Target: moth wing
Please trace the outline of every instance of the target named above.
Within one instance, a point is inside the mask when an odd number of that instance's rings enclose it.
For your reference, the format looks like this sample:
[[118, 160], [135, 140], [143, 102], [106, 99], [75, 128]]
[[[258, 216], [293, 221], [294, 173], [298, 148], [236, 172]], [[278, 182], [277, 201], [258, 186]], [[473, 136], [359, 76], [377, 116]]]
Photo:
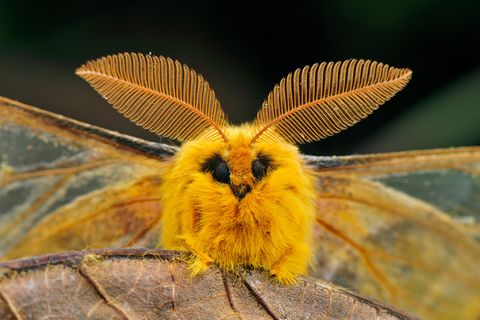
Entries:
[[480, 227], [480, 147], [468, 147], [438, 150], [359, 156], [333, 157], [305, 157], [306, 162], [311, 166], [317, 179], [318, 193], [316, 223], [314, 230], [316, 258], [313, 274], [317, 276], [359, 291], [417, 314], [426, 319], [478, 319], [480, 312]]
[[157, 245], [161, 207], [157, 190], [169, 157], [175, 152], [175, 148], [130, 137], [76, 121], [4, 98], [0, 98], [0, 257], [7, 259], [70, 250], [110, 246], [121, 247], [135, 244], [150, 246]]

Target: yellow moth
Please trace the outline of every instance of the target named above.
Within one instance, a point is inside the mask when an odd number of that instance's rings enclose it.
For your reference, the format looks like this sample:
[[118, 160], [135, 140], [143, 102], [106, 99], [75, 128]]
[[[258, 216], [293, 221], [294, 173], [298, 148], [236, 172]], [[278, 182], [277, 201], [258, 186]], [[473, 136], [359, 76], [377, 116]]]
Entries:
[[364, 117], [404, 86], [410, 77], [410, 70], [392, 68], [376, 62], [351, 60], [345, 62], [314, 65], [288, 75], [271, 91], [253, 123], [237, 127], [229, 125], [212, 91], [203, 79], [188, 67], [168, 59], [136, 54], [121, 54], [90, 62], [78, 70], [102, 95], [131, 120], [161, 135], [182, 141], [181, 147], [147, 141], [90, 125], [0, 96], [0, 259], [12, 259], [87, 248], [152, 247], [156, 245], [190, 251], [192, 271], [197, 274], [214, 262], [229, 270], [243, 264], [264, 269], [282, 283], [291, 283], [309, 268], [308, 275], [360, 292], [418, 315], [424, 319], [478, 319], [480, 314], [480, 224], [480, 150], [478, 146], [378, 154], [319, 157], [299, 154], [297, 147], [300, 143], [321, 139], [344, 129]]
[[288, 284], [295, 282], [298, 276], [306, 273], [313, 256], [312, 230], [316, 215], [315, 198], [317, 193], [314, 175], [299, 152], [297, 145], [326, 138], [351, 126], [367, 116], [405, 86], [411, 77], [410, 69], [400, 69], [369, 60], [349, 60], [342, 62], [317, 64], [296, 70], [280, 81], [269, 94], [252, 123], [236, 126], [229, 124], [213, 91], [201, 76], [185, 65], [167, 58], [140, 54], [127, 53], [105, 57], [89, 62], [77, 69], [77, 74], [86, 80], [122, 114], [135, 123], [161, 136], [182, 141], [182, 145], [165, 171], [158, 191], [163, 208], [161, 220], [163, 229], [158, 243], [164, 248], [190, 251], [194, 257], [191, 266], [192, 274], [202, 273], [212, 262], [229, 271], [242, 264], [267, 270], [280, 282]]

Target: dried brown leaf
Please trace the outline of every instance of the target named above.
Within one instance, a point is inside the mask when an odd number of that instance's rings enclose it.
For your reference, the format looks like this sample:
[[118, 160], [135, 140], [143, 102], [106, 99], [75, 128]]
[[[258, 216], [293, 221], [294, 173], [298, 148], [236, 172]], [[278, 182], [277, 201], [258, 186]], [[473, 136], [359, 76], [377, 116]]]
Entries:
[[276, 284], [262, 271], [241, 270], [236, 274], [223, 272], [214, 266], [200, 276], [190, 279], [188, 265], [178, 259], [179, 254], [171, 251], [132, 249], [105, 249], [103, 250], [74, 252], [7, 262], [0, 265], [0, 315], [6, 319], [38, 319], [44, 317], [62, 319], [274, 319], [414, 319], [409, 316], [382, 304], [322, 281], [310, 278], [302, 279], [295, 287]]

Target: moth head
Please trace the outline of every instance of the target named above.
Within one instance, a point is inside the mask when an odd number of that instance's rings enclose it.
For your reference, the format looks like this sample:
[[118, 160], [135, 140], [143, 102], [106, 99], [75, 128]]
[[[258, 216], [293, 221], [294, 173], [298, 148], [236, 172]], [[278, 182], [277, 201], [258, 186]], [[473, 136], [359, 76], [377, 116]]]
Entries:
[[[266, 201], [261, 192], [267, 193], [272, 199], [281, 200], [282, 194], [294, 195], [299, 190], [298, 185], [307, 184], [299, 153], [295, 145], [323, 139], [351, 126], [367, 116], [405, 86], [411, 77], [411, 70], [394, 68], [384, 64], [368, 60], [348, 60], [343, 62], [314, 64], [297, 70], [281, 80], [268, 95], [252, 124], [237, 127], [229, 125], [227, 119], [213, 91], [203, 77], [185, 65], [167, 58], [148, 55], [124, 53], [91, 61], [77, 69], [77, 74], [84, 78], [122, 114], [137, 124], [159, 135], [184, 142], [175, 160], [169, 179], [176, 181], [175, 192], [184, 193], [191, 191], [190, 197], [198, 199], [197, 194], [202, 194], [206, 200], [195, 200], [190, 206], [196, 206], [198, 210], [205, 210], [208, 205], [235, 211], [239, 202], [246, 206]], [[277, 184], [279, 188], [268, 188], [273, 184]], [[169, 195], [171, 190], [164, 190]]]
[[215, 195], [218, 191], [222, 189], [222, 196], [229, 196], [233, 200], [237, 202], [248, 199], [258, 188], [265, 192], [264, 185], [279, 172], [285, 176], [276, 180], [277, 185], [290, 184], [290, 188], [294, 188], [295, 180], [302, 171], [300, 154], [297, 147], [285, 142], [262, 142], [252, 143], [252, 137], [254, 133], [253, 125], [244, 125], [240, 126], [231, 126], [226, 129], [229, 141], [210, 141], [202, 140], [186, 142], [179, 151], [174, 162], [179, 175], [184, 175], [181, 180], [193, 185], [198, 182], [199, 187], [203, 185], [203, 190], [197, 190], [197, 194], [209, 191], [204, 186], [208, 184]]
[[[283, 225], [283, 228], [295, 227], [295, 215], [308, 216], [313, 213], [314, 182], [307, 168], [303, 165], [300, 152], [296, 146], [286, 142], [276, 141], [265, 142], [261, 141], [251, 143], [255, 131], [252, 125], [236, 126], [231, 126], [226, 129], [228, 141], [208, 141], [202, 140], [185, 142], [177, 154], [170, 169], [165, 175], [161, 193], [166, 212], [176, 212], [174, 215], [196, 217], [192, 220], [182, 222], [195, 225], [221, 225], [225, 227], [237, 225], [256, 225], [266, 232], [272, 228], [278, 229], [276, 216], [291, 217], [292, 225]], [[163, 239], [170, 239], [166, 233]], [[283, 237], [275, 240], [282, 242]], [[304, 229], [297, 230], [306, 233]]]

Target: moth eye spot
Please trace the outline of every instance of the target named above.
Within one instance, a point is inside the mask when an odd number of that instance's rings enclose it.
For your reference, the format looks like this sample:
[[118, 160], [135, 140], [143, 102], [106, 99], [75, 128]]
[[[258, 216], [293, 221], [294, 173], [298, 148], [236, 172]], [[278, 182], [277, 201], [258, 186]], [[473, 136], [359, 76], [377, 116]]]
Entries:
[[215, 155], [210, 158], [204, 163], [202, 167], [202, 171], [206, 172], [210, 172], [215, 180], [222, 183], [226, 183], [226, 184], [230, 183], [230, 172], [229, 168], [227, 164], [220, 155]]
[[225, 161], [223, 161], [219, 163], [215, 169], [212, 174], [215, 180], [217, 180], [219, 182], [228, 184], [230, 181], [230, 172], [228, 166]]
[[267, 156], [263, 155], [259, 155], [256, 159], [252, 161], [252, 173], [256, 180], [260, 180], [267, 175], [267, 171], [271, 163], [271, 158]]

